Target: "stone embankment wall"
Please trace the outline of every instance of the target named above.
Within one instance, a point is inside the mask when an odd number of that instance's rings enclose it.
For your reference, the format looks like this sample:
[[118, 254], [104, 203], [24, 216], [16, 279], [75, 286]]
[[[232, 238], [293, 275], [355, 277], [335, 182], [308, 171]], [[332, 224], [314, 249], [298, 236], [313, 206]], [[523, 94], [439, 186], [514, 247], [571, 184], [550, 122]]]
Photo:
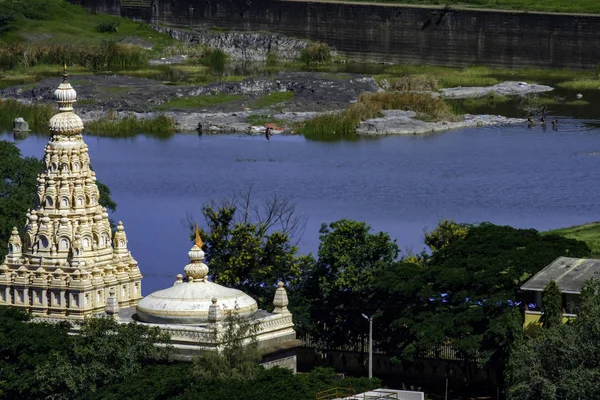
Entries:
[[309, 43], [308, 41], [295, 39], [284, 35], [260, 32], [215, 32], [206, 29], [202, 30], [186, 31], [155, 25], [151, 25], [152, 29], [162, 33], [168, 34], [173, 38], [179, 41], [202, 44], [221, 49], [233, 60], [254, 61], [265, 61], [270, 52], [276, 55], [276, 60], [292, 60], [296, 59], [300, 56], [301, 52]]
[[458, 66], [481, 64], [493, 66], [514, 67], [593, 68], [600, 62], [600, 16], [471, 10], [436, 7], [412, 7], [392, 5], [283, 0], [73, 0], [93, 11], [118, 14], [151, 23], [191, 29], [217, 27], [241, 31], [262, 31], [282, 34], [298, 38], [325, 42], [350, 59], [375, 62], [413, 63]]

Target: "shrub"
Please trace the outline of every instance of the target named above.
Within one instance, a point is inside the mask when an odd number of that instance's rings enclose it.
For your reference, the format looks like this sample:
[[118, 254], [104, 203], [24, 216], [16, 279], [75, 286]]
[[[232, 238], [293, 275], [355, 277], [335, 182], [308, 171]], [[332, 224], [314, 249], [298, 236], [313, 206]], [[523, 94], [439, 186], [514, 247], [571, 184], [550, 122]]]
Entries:
[[266, 62], [267, 65], [269, 66], [273, 66], [277, 65], [278, 61], [278, 55], [276, 51], [272, 50], [270, 50], [267, 55]]
[[96, 25], [96, 31], [102, 33], [114, 33], [118, 32], [119, 21], [118, 23], [118, 21], [114, 22], [103, 22]]
[[304, 48], [301, 53], [300, 60], [309, 65], [320, 65], [328, 63], [331, 61], [331, 48], [325, 43], [316, 42], [318, 43], [313, 43]]
[[430, 75], [417, 74], [415, 75], [410, 75], [402, 77], [398, 79], [392, 83], [392, 87], [394, 90], [407, 91], [436, 91], [438, 88], [438, 81], [434, 76]]
[[227, 63], [227, 56], [224, 51], [220, 49], [212, 48], [207, 51], [205, 58], [205, 62], [208, 67], [213, 74], [219, 76], [223, 75], [226, 63]]

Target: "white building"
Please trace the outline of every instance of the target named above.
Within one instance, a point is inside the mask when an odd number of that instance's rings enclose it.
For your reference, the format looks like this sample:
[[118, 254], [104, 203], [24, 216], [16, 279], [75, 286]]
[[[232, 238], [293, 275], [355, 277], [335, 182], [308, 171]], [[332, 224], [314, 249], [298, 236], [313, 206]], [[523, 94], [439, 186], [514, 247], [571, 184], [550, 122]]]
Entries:
[[64, 78], [54, 94], [60, 111], [50, 119], [49, 125], [51, 136], [45, 150], [42, 170], [39, 175], [35, 203], [26, 215], [27, 223], [22, 236], [15, 227], [9, 240], [9, 252], [0, 268], [0, 304], [21, 307], [35, 315], [48, 316], [59, 318], [80, 319], [104, 311], [109, 294], [113, 293], [121, 307], [135, 306], [141, 298], [141, 275], [136, 261], [127, 249], [127, 238], [121, 221], [113, 237], [106, 209], [99, 204], [99, 193], [94, 172], [90, 168], [88, 149], [82, 138], [83, 122], [73, 111], [73, 105], [76, 101], [76, 92], [67, 81], [66, 68]]

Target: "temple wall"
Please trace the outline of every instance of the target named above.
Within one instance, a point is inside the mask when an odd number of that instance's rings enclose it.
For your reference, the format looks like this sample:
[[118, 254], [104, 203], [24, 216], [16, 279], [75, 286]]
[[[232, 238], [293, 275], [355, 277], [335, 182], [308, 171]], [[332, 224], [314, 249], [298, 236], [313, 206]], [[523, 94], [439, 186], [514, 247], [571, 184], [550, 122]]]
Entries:
[[445, 9], [438, 7], [412, 7], [388, 5], [282, 0], [73, 0], [93, 11], [125, 16], [151, 23], [175, 26], [181, 28], [207, 28], [213, 26], [240, 31], [268, 31], [327, 43], [352, 60], [461, 66], [477, 64], [507, 67], [595, 68], [600, 58], [600, 16]]

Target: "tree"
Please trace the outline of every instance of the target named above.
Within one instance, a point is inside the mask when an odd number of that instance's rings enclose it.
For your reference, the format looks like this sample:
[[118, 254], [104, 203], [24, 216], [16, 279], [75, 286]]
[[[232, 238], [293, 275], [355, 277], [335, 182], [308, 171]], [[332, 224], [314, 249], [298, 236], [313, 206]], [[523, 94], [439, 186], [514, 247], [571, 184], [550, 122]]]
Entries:
[[[304, 273], [312, 268], [313, 261], [312, 256], [298, 255], [298, 248], [293, 243], [301, 237], [307, 217], [296, 215], [294, 205], [287, 200], [277, 196], [273, 196], [257, 206], [252, 199], [252, 188], [247, 191], [238, 193], [230, 199], [217, 203], [213, 202], [204, 206], [202, 210], [207, 226], [201, 231], [210, 275], [214, 282], [239, 289], [255, 298], [262, 309], [272, 309], [272, 302], [278, 281], [284, 281], [292, 299]], [[195, 225], [189, 217], [191, 230]]]
[[438, 348], [442, 343], [451, 343], [454, 349], [468, 360], [475, 361], [491, 366], [501, 376], [513, 342], [522, 335], [522, 323], [517, 301], [517, 291], [524, 282], [558, 256], [584, 257], [590, 254], [588, 246], [583, 242], [552, 235], [541, 235], [533, 229], [520, 229], [484, 223], [469, 228], [465, 237], [448, 244], [432, 254], [421, 267], [415, 265], [397, 264], [388, 270], [378, 270], [382, 273], [375, 278], [382, 294], [389, 296], [379, 302], [381, 318], [390, 328], [389, 336], [397, 339], [389, 342], [398, 344], [396, 351], [404, 358], [416, 357], [426, 350]]
[[425, 230], [425, 244], [430, 248], [433, 253], [443, 249], [459, 240], [463, 239], [468, 234], [468, 225], [464, 224], [459, 224], [451, 220], [445, 219], [444, 221], [440, 222], [436, 228], [429, 232]]
[[87, 318], [81, 325], [78, 334], [70, 337], [70, 344], [65, 351], [51, 353], [52, 357], [35, 367], [35, 383], [43, 392], [64, 398], [76, 398], [89, 391], [96, 391], [99, 387], [121, 381], [127, 377], [141, 371], [144, 365], [168, 360], [172, 351], [169, 335], [158, 328], [132, 322], [127, 324], [122, 324], [109, 317]]
[[600, 338], [600, 281], [594, 279], [587, 282], [582, 289], [580, 306], [574, 323], [559, 324], [540, 330], [536, 336], [524, 338], [516, 342], [510, 356], [507, 370], [508, 400], [519, 400], [592, 399], [600, 398], [600, 349], [598, 345]]
[[545, 287], [542, 294], [542, 301], [540, 322], [545, 329], [549, 329], [559, 325], [562, 323], [562, 294], [558, 286], [554, 280], [551, 280]]
[[373, 302], [375, 293], [373, 287], [376, 271], [388, 268], [398, 257], [399, 249], [395, 241], [391, 240], [387, 233], [370, 233], [371, 227], [365, 223], [348, 220], [341, 220], [328, 225], [323, 224], [321, 230], [318, 260], [312, 273], [306, 280], [304, 288], [305, 297], [310, 299], [310, 310], [311, 320], [316, 338], [326, 346], [335, 346], [353, 344], [365, 336], [368, 325], [361, 314], [372, 314], [378, 309]]
[[234, 313], [228, 313], [224, 319], [225, 329], [220, 336], [215, 329], [213, 333], [213, 340], [221, 344], [222, 348], [212, 351], [208, 351], [194, 360], [194, 373], [200, 380], [217, 379], [249, 380], [255, 378], [263, 367], [259, 365], [261, 355], [256, 337], [259, 327], [256, 323]]
[[[22, 157], [20, 150], [13, 143], [6, 141], [0, 141], [0, 263], [7, 253], [8, 241], [13, 227], [18, 227], [20, 234], [26, 222], [25, 217], [27, 211], [33, 204], [36, 191], [37, 177], [42, 168], [41, 161], [33, 157]], [[110, 211], [115, 211], [116, 203], [111, 199], [109, 188], [97, 180], [100, 195], [99, 204], [105, 207]]]
[[41, 162], [35, 158], [29, 157], [22, 157], [19, 149], [12, 143], [5, 141], [0, 141], [0, 264], [3, 260], [8, 250], [8, 241], [13, 227], [18, 227], [21, 232], [25, 222], [25, 216], [28, 208], [32, 205], [36, 191], [37, 179], [37, 175], [41, 168]]

